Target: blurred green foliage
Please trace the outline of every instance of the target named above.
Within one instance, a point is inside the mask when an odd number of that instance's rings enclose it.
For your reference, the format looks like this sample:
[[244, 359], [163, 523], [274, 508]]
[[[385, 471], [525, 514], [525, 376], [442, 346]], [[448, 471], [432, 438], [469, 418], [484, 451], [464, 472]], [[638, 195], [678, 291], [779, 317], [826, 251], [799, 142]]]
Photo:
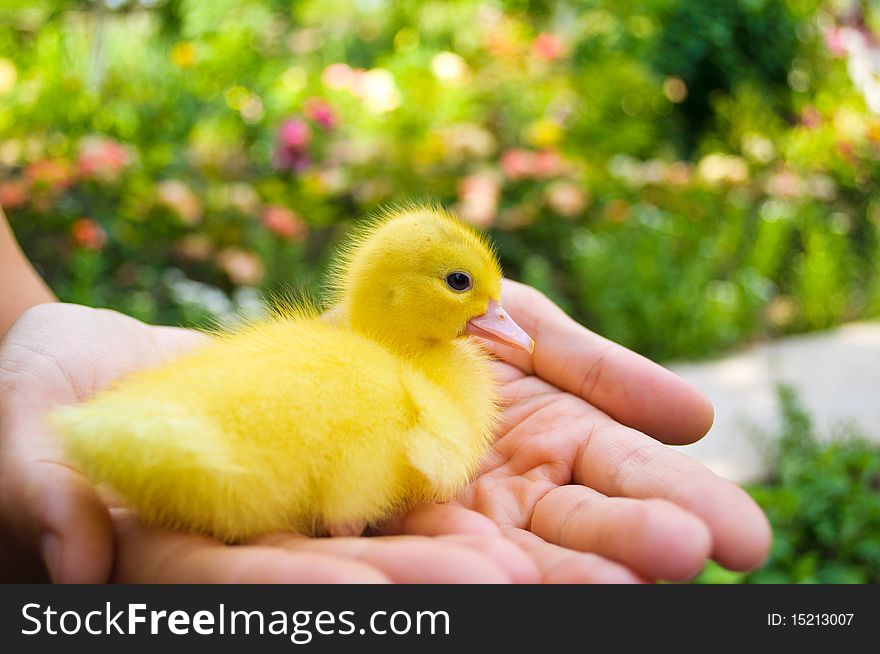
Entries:
[[714, 564], [707, 567], [696, 581], [706, 583], [880, 583], [880, 446], [863, 439], [850, 428], [830, 442], [822, 442], [816, 434], [811, 421], [790, 388], [782, 387], [779, 391], [782, 419], [781, 431], [772, 440], [767, 433], [762, 437], [771, 474], [767, 481], [747, 489], [767, 514], [774, 531], [774, 542], [769, 561], [763, 568], [748, 574], [727, 571]]
[[25, 249], [63, 299], [119, 308], [144, 320], [192, 324], [255, 302], [253, 288], [314, 287], [330, 251], [351, 223], [386, 203], [415, 198], [437, 199], [494, 234], [508, 275], [538, 286], [591, 328], [656, 359], [701, 357], [757, 337], [827, 326], [880, 312], [880, 185], [880, 122], [858, 67], [867, 65], [851, 37], [875, 27], [876, 11], [867, 6], [855, 27], [822, 0], [736, 0], [703, 4], [665, 0], [513, 1], [263, 0], [0, 0], [0, 198]]

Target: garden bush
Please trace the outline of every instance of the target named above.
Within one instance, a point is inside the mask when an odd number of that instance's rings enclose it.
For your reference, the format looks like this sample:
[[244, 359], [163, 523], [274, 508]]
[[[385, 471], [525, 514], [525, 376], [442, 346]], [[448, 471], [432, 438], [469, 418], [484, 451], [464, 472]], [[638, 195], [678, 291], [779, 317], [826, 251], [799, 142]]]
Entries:
[[821, 439], [791, 388], [781, 387], [779, 393], [782, 420], [779, 431], [772, 439], [768, 433], [758, 435], [771, 471], [767, 479], [747, 489], [764, 510], [773, 526], [774, 540], [769, 560], [763, 568], [748, 574], [729, 572], [713, 564], [704, 571], [697, 581], [709, 583], [880, 583], [880, 445], [864, 439], [851, 427], [841, 425], [833, 440]]
[[661, 0], [389, 2], [245, 0], [37, 0], [0, 6], [0, 199], [25, 249], [62, 299], [113, 307], [149, 321], [194, 325], [256, 303], [256, 293], [315, 287], [331, 250], [352, 223], [389, 202], [425, 198], [442, 202], [495, 236], [508, 275], [538, 286], [594, 330], [659, 360], [706, 356], [760, 337], [825, 327], [880, 311], [880, 186], [880, 120], [872, 110], [876, 93], [864, 75], [875, 41], [857, 38], [875, 27], [879, 12], [869, 6], [856, 22], [820, 0], [736, 0], [711, 5]]

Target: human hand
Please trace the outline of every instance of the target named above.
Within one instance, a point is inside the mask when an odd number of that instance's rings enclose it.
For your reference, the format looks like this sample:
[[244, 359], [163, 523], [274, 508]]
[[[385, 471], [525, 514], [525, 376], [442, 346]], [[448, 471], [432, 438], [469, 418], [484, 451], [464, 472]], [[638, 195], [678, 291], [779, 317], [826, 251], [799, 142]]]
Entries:
[[207, 537], [147, 527], [129, 511], [110, 507], [91, 483], [67, 464], [54, 434], [44, 422], [45, 414], [58, 405], [82, 402], [127, 373], [158, 364], [202, 342], [205, 336], [189, 330], [149, 326], [115, 312], [62, 304], [46, 304], [25, 312], [0, 345], [0, 579], [30, 581], [45, 578], [45, 568], [54, 582], [213, 582], [236, 583], [281, 582], [481, 582], [538, 581], [536, 566], [520, 549], [492, 530], [478, 529], [433, 538], [408, 534], [371, 538], [314, 539], [292, 534], [275, 534], [244, 545], [228, 546]]
[[760, 565], [768, 553], [771, 536], [764, 514], [742, 489], [718, 477], [697, 462], [663, 444], [687, 444], [701, 438], [711, 426], [714, 411], [707, 400], [671, 372], [575, 323], [543, 295], [528, 286], [506, 281], [502, 302], [516, 322], [537, 341], [532, 358], [516, 350], [487, 343], [505, 362], [496, 364], [505, 408], [499, 436], [477, 479], [467, 487], [457, 504], [422, 507], [397, 525], [422, 533], [474, 532], [481, 527], [476, 511], [501, 527], [510, 539], [529, 551], [541, 570], [543, 581], [606, 582], [689, 578], [698, 573], [710, 555], [727, 568], [746, 570]]

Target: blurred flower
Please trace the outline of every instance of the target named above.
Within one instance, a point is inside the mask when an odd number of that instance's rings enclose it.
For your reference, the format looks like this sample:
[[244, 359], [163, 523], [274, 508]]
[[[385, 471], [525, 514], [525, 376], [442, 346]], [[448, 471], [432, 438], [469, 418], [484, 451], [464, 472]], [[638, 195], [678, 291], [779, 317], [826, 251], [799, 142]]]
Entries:
[[682, 102], [686, 99], [688, 92], [687, 86], [683, 80], [678, 77], [672, 76], [666, 78], [663, 83], [662, 88], [664, 96], [671, 102], [677, 104]]
[[84, 217], [74, 221], [70, 231], [73, 242], [79, 247], [92, 250], [100, 250], [106, 242], [106, 233], [102, 227], [94, 220], [88, 217]]
[[237, 182], [229, 185], [228, 190], [228, 199], [229, 205], [245, 215], [254, 214], [260, 203], [260, 199], [255, 189], [250, 184], [242, 182]]
[[303, 180], [307, 191], [316, 195], [328, 195], [338, 193], [348, 188], [347, 178], [342, 168], [337, 166], [330, 166], [317, 169], [304, 176]]
[[24, 172], [24, 177], [30, 185], [38, 187], [44, 187], [53, 190], [63, 189], [71, 185], [73, 177], [70, 165], [66, 161], [55, 159], [44, 159], [34, 162], [25, 167]]
[[551, 61], [561, 57], [564, 53], [564, 49], [562, 43], [558, 37], [553, 34], [547, 33], [540, 33], [535, 39], [532, 45], [532, 52], [535, 57], [547, 61]]
[[835, 199], [837, 192], [837, 188], [833, 179], [827, 175], [823, 174], [814, 174], [805, 181], [805, 186], [807, 193], [813, 197], [827, 202]]
[[324, 128], [331, 131], [337, 124], [337, 115], [331, 105], [321, 98], [317, 97], [312, 97], [306, 100], [304, 111], [305, 115], [319, 124]]
[[25, 204], [27, 197], [25, 185], [19, 180], [12, 179], [0, 182], [0, 207], [4, 207], [8, 209], [12, 209]]
[[761, 163], [769, 163], [775, 154], [775, 150], [772, 141], [762, 134], [752, 132], [745, 135], [742, 140], [742, 149], [744, 154], [754, 161]]
[[252, 286], [259, 284], [265, 273], [264, 265], [258, 256], [252, 252], [237, 248], [225, 248], [219, 252], [216, 258], [218, 265], [234, 284]]
[[583, 188], [576, 183], [565, 181], [557, 181], [548, 185], [544, 192], [544, 195], [548, 205], [556, 212], [566, 217], [574, 217], [581, 213], [587, 206], [590, 199]]
[[534, 152], [520, 148], [512, 148], [503, 152], [500, 159], [501, 170], [508, 179], [515, 180], [526, 178], [533, 175], [535, 166], [535, 161]]
[[177, 66], [182, 69], [186, 69], [192, 67], [196, 62], [197, 55], [195, 47], [193, 43], [186, 41], [181, 41], [173, 46], [170, 53], [171, 61]]
[[664, 181], [673, 186], [684, 186], [690, 183], [693, 172], [692, 167], [688, 162], [682, 161], [675, 161], [668, 166], [665, 174]]
[[790, 199], [800, 197], [803, 192], [803, 181], [800, 176], [790, 170], [784, 170], [769, 177], [765, 185], [766, 191], [769, 195], [777, 197]]
[[454, 161], [460, 161], [473, 158], [482, 159], [492, 155], [497, 147], [496, 139], [490, 131], [481, 125], [474, 123], [459, 123], [441, 129], [438, 134], [439, 138], [437, 142], [441, 147], [441, 152], [445, 152], [447, 159]]
[[532, 122], [524, 129], [524, 138], [532, 145], [539, 148], [545, 148], [555, 146], [562, 140], [564, 133], [562, 127], [555, 121], [547, 118], [543, 118]]
[[814, 129], [819, 127], [822, 122], [822, 115], [815, 107], [809, 106], [803, 109], [800, 116], [800, 120], [802, 125], [809, 129]]
[[85, 138], [80, 142], [77, 164], [80, 175], [87, 179], [94, 179], [110, 183], [117, 181], [123, 171], [130, 163], [129, 154], [125, 147], [115, 140], [101, 136], [93, 135]]
[[433, 75], [439, 80], [454, 85], [460, 85], [468, 81], [471, 76], [471, 70], [467, 63], [460, 55], [447, 51], [437, 53], [432, 59], [431, 68]]
[[464, 220], [483, 228], [490, 227], [496, 217], [498, 202], [500, 195], [500, 184], [495, 175], [487, 171], [469, 175], [460, 179], [457, 185], [457, 190], [459, 198], [458, 213]]
[[300, 242], [304, 240], [308, 231], [307, 225], [294, 213], [285, 207], [278, 205], [268, 205], [263, 209], [262, 216], [262, 223], [272, 232], [281, 237], [293, 242]]
[[558, 175], [563, 171], [564, 163], [561, 156], [558, 152], [551, 150], [543, 150], [535, 153], [533, 161], [533, 173], [536, 178], [548, 178]]
[[311, 139], [311, 131], [308, 125], [304, 121], [296, 119], [288, 119], [282, 123], [278, 133], [275, 152], [275, 162], [277, 167], [298, 172], [304, 170], [311, 162], [307, 152]]
[[13, 62], [8, 59], [0, 58], [0, 95], [4, 95], [10, 92], [15, 86], [17, 78], [17, 71]]
[[187, 225], [193, 225], [200, 222], [203, 214], [203, 205], [201, 199], [182, 181], [171, 179], [159, 182], [157, 188], [158, 199], [161, 203], [172, 211]]
[[846, 49], [842, 30], [836, 26], [831, 26], [823, 31], [823, 38], [827, 47], [831, 54], [837, 57], [844, 57], [846, 54]]
[[398, 107], [401, 101], [401, 95], [391, 72], [382, 68], [375, 68], [365, 72], [356, 91], [364, 100], [366, 108], [375, 113], [384, 113], [392, 111]]
[[328, 88], [339, 90], [346, 89], [350, 89], [354, 81], [355, 73], [351, 67], [344, 63], [335, 63], [327, 66], [322, 73], [322, 81]]
[[206, 261], [213, 254], [214, 246], [210, 238], [202, 234], [189, 234], [179, 240], [175, 246], [175, 251], [183, 258], [195, 261]]
[[307, 147], [311, 141], [311, 132], [307, 124], [303, 121], [291, 119], [284, 122], [279, 133], [280, 141], [287, 147], [297, 149], [302, 149]]
[[631, 207], [627, 201], [620, 199], [613, 200], [606, 204], [602, 212], [603, 217], [607, 222], [620, 223], [625, 222], [629, 216]]
[[748, 167], [744, 159], [738, 156], [719, 153], [713, 153], [702, 158], [697, 165], [697, 172], [703, 179], [711, 184], [724, 183], [730, 183], [734, 184], [746, 181], [748, 177]]

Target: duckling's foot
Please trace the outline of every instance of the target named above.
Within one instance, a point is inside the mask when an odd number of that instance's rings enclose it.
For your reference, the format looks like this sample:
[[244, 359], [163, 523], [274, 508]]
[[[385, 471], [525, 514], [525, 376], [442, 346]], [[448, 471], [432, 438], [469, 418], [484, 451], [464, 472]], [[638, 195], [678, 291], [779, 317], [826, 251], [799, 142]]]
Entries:
[[357, 537], [362, 535], [367, 526], [367, 521], [357, 521], [353, 522], [336, 524], [330, 524], [326, 527], [331, 537]]

